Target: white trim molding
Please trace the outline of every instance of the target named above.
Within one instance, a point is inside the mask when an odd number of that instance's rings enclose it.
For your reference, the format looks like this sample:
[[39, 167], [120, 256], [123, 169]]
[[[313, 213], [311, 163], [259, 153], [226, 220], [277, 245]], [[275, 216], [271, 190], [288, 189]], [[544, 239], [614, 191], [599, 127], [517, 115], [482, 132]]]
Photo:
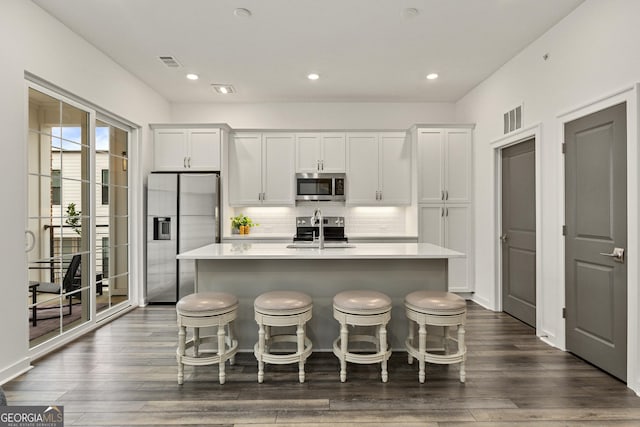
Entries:
[[[639, 114], [638, 107], [640, 92], [640, 84], [636, 83], [577, 107], [572, 108], [557, 116], [559, 141], [564, 142], [564, 127], [566, 123], [587, 115], [621, 103], [626, 103], [627, 109], [627, 264], [627, 386], [640, 396], [640, 317], [637, 312], [640, 307], [639, 274], [640, 256], [639, 213], [640, 187], [639, 174], [640, 154], [638, 147], [640, 142], [638, 132]], [[564, 239], [559, 232], [557, 242], [559, 250], [558, 268], [559, 276], [556, 299], [561, 302], [560, 310], [556, 310], [558, 329], [558, 341], [566, 344], [566, 335], [565, 322], [561, 315], [561, 309], [565, 303], [565, 273], [564, 258], [565, 250]], [[560, 224], [564, 224], [565, 212], [564, 201], [565, 193], [564, 189], [565, 173], [563, 155], [558, 157], [558, 170], [560, 171], [558, 179], [558, 197]]]

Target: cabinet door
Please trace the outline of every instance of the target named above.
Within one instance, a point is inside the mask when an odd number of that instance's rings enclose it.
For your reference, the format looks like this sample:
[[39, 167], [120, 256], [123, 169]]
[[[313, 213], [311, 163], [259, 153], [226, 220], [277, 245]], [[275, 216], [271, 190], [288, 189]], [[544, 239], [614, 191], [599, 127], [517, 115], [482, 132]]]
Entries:
[[341, 133], [328, 133], [324, 134], [321, 134], [321, 151], [322, 149], [321, 158], [321, 171], [327, 173], [344, 173], [346, 169], [346, 149], [345, 134]]
[[419, 237], [418, 241], [421, 243], [429, 243], [440, 246], [445, 246], [445, 237], [444, 226], [445, 220], [444, 216], [445, 210], [444, 205], [437, 205], [424, 205], [419, 207]]
[[445, 247], [464, 253], [467, 257], [463, 258], [451, 259], [449, 262], [449, 270], [448, 274], [449, 286], [449, 291], [465, 292], [469, 292], [473, 290], [473, 278], [472, 249], [471, 210], [469, 204], [462, 204], [458, 205], [447, 204], [445, 207]]
[[379, 173], [380, 191], [380, 204], [387, 205], [407, 205], [411, 204], [411, 141], [405, 133], [383, 133], [379, 135], [380, 159], [380, 169]]
[[379, 159], [378, 138], [378, 134], [366, 134], [347, 134], [348, 168], [346, 182], [347, 199], [346, 203], [352, 205], [379, 205], [378, 194], [379, 189], [378, 180]]
[[220, 133], [219, 129], [199, 129], [189, 131], [189, 157], [187, 163], [190, 170], [220, 171], [221, 146], [220, 143]]
[[321, 149], [321, 138], [319, 134], [308, 133], [310, 134], [300, 134], [296, 135], [296, 172], [305, 173], [312, 173], [320, 171]]
[[261, 204], [262, 182], [262, 136], [258, 133], [239, 134], [232, 135], [229, 145], [229, 204], [232, 206], [253, 206]]
[[446, 190], [445, 197], [448, 203], [468, 202], [471, 201], [472, 152], [471, 137], [471, 132], [467, 129], [452, 129], [445, 132], [445, 154], [446, 160], [444, 189]]
[[444, 133], [442, 129], [418, 129], [417, 152], [418, 182], [418, 203], [442, 203], [444, 196], [444, 158], [443, 143]]
[[188, 135], [185, 130], [177, 129], [156, 129], [154, 132], [154, 170], [161, 171], [181, 171], [187, 169], [187, 147]]
[[294, 182], [295, 176], [295, 134], [263, 134], [263, 204], [268, 205], [293, 206], [295, 202]]

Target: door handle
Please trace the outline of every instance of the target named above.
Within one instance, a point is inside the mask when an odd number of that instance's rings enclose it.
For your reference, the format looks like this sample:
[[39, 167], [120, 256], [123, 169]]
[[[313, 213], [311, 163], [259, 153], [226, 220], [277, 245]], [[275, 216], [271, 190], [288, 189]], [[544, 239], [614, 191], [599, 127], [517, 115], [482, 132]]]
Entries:
[[28, 230], [25, 230], [25, 232], [26, 236], [30, 237], [31, 241], [30, 243], [27, 242], [25, 246], [25, 252], [29, 252], [35, 248], [36, 243], [36, 239], [35, 235], [32, 231]]
[[621, 248], [615, 247], [612, 252], [613, 253], [600, 253], [600, 256], [601, 255], [614, 258], [614, 261], [621, 263], [624, 263], [624, 252], [625, 252], [624, 248]]
[[508, 234], [507, 235], [506, 233], [501, 236], [500, 235], [500, 240], [502, 243], [506, 243], [508, 240], [509, 239]]

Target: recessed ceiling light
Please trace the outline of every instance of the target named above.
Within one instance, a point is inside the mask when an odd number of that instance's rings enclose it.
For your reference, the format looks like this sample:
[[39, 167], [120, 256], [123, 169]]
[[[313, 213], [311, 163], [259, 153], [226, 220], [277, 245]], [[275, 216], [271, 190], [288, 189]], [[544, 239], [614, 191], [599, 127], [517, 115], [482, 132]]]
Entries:
[[199, 78], [200, 77], [196, 74], [191, 73], [186, 75], [186, 78], [190, 80], [198, 80]]
[[310, 73], [312, 74], [308, 74], [307, 78], [310, 80], [318, 80], [320, 76], [316, 73]]
[[233, 13], [234, 13], [235, 16], [243, 18], [247, 18], [251, 16], [252, 14], [250, 10], [245, 8], [236, 8]]
[[436, 73], [431, 73], [426, 76], [426, 78], [429, 80], [434, 80], [438, 78], [438, 74]]
[[224, 84], [212, 84], [213, 89], [218, 93], [223, 94], [228, 94], [235, 93], [235, 91], [232, 85]]

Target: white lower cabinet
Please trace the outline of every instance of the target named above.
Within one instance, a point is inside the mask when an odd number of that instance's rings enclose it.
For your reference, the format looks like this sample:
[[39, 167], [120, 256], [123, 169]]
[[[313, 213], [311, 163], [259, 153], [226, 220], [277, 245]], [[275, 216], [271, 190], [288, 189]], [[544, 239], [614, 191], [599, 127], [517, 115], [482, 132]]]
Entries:
[[295, 202], [294, 182], [295, 168], [295, 135], [286, 133], [237, 133], [231, 136], [229, 147], [229, 206], [293, 206]]
[[453, 259], [449, 260], [449, 291], [456, 292], [473, 292], [473, 266], [472, 213], [470, 204], [430, 204], [419, 206], [419, 242], [436, 244], [466, 254], [466, 258]]

